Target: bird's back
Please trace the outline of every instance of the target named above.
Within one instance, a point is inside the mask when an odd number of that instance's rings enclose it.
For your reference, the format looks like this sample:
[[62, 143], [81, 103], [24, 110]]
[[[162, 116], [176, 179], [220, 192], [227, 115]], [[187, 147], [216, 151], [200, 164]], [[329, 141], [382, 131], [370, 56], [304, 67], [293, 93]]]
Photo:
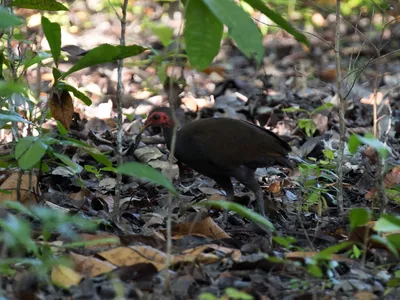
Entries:
[[270, 131], [248, 122], [227, 118], [212, 118], [195, 121], [182, 128], [179, 132], [180, 148], [177, 153], [177, 157], [181, 153], [190, 151], [191, 158], [186, 155], [185, 159], [189, 159], [198, 163], [205, 162], [213, 164], [217, 167], [223, 169], [230, 169], [239, 167], [243, 165], [254, 169], [258, 167], [263, 167], [276, 164], [286, 166], [291, 166], [286, 156], [291, 147], [286, 142]]

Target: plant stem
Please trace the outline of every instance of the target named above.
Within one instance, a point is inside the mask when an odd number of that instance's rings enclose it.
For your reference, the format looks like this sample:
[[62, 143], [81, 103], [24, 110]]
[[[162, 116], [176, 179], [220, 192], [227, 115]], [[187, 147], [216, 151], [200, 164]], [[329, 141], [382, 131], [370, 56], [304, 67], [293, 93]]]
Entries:
[[[116, 102], [117, 100], [117, 164], [118, 166], [122, 164], [122, 134], [123, 130], [122, 123], [122, 100], [123, 88], [122, 77], [123, 63], [123, 59], [118, 60], [118, 68], [117, 97]], [[121, 190], [122, 174], [117, 173], [117, 177], [115, 191], [115, 196], [113, 210], [113, 217], [116, 222], [119, 218], [119, 207], [121, 195]], [[120, 45], [125, 46], [126, 20], [126, 15], [128, 0], [124, 0], [122, 7], [122, 17], [120, 18], [121, 26], [121, 30]]]
[[338, 160], [337, 173], [338, 177], [337, 182], [337, 204], [339, 212], [339, 218], [342, 218], [344, 215], [344, 203], [343, 179], [344, 153], [346, 132], [345, 117], [346, 101], [341, 92], [342, 86], [341, 68], [340, 51], [340, 25], [341, 21], [340, 10], [340, 0], [336, 0], [336, 15], [335, 38], [335, 60], [336, 66], [337, 88], [337, 94], [340, 100], [339, 110], [339, 114], [340, 140], [338, 152]]

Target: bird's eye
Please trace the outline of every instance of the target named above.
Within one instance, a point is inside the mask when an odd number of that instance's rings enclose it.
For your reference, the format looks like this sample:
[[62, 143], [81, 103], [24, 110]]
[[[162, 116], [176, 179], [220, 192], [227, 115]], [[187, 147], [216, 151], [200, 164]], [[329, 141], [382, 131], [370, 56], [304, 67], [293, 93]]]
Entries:
[[156, 114], [154, 115], [153, 116], [153, 120], [159, 120], [160, 119], [160, 115]]

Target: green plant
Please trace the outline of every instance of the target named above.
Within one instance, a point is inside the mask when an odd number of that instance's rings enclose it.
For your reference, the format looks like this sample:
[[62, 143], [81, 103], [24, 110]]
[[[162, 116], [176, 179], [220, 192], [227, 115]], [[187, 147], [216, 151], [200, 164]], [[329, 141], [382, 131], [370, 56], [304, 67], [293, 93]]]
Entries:
[[315, 162], [313, 163], [303, 163], [299, 165], [299, 169], [301, 176], [299, 181], [295, 183], [302, 188], [304, 200], [303, 203], [303, 209], [308, 210], [310, 206], [317, 204], [318, 215], [322, 215], [322, 213], [327, 207], [327, 196], [334, 202], [336, 202], [332, 193], [332, 188], [335, 189], [332, 185], [336, 179], [336, 175], [333, 171], [335, 167], [333, 160], [334, 158], [334, 152], [329, 149], [324, 149], [323, 152], [325, 158], [318, 161], [313, 158], [309, 158]]
[[[10, 275], [15, 274], [15, 265], [24, 266], [38, 274], [41, 279], [49, 280], [49, 273], [52, 267], [56, 265], [69, 265], [68, 260], [62, 254], [63, 250], [70, 248], [69, 244], [55, 246], [51, 242], [55, 235], [60, 235], [72, 241], [79, 240], [78, 231], [93, 232], [97, 227], [97, 222], [88, 220], [78, 215], [73, 216], [41, 206], [36, 206], [29, 209], [18, 202], [5, 202], [2, 208], [8, 210], [7, 217], [0, 219], [0, 242], [3, 248], [12, 253], [11, 257], [0, 260], [0, 269], [3, 275]], [[40, 231], [40, 239], [35, 239], [32, 224], [35, 224], [36, 236], [38, 228]], [[103, 243], [106, 239], [100, 239], [89, 243]], [[85, 246], [88, 241], [81, 241], [79, 246]], [[116, 243], [117, 239], [107, 239], [109, 242]]]
[[327, 103], [316, 108], [312, 111], [310, 112], [304, 109], [302, 109], [298, 107], [294, 107], [288, 108], [283, 109], [284, 112], [301, 112], [306, 114], [308, 118], [302, 118], [298, 119], [298, 122], [299, 128], [304, 129], [306, 135], [310, 137], [313, 136], [317, 129], [317, 127], [312, 118], [313, 115], [321, 111], [329, 109], [333, 107], [333, 104], [329, 103]]

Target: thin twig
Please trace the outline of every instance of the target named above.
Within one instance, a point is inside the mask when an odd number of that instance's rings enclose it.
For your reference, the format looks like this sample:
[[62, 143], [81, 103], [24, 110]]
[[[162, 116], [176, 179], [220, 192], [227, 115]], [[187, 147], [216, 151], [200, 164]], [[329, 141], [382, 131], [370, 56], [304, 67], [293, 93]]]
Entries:
[[[384, 175], [384, 158], [380, 155], [378, 155], [377, 163], [376, 168], [376, 186], [378, 198], [379, 200], [380, 212], [383, 213], [386, 211], [387, 202], [388, 202], [387, 196], [385, 192]], [[375, 80], [374, 84], [373, 105], [373, 130], [375, 139], [380, 139], [381, 134], [378, 130], [378, 108], [377, 99], [379, 83], [381, 76], [384, 71], [381, 64], [379, 60], [377, 60], [376, 67], [378, 71]], [[380, 41], [382, 42], [383, 38], [384, 28], [381, 33]], [[381, 57], [380, 56], [380, 51], [377, 52], [377, 58]], [[384, 103], [384, 98], [381, 99], [382, 103]], [[382, 49], [382, 47], [379, 48]]]
[[[122, 121], [122, 100], [123, 88], [122, 77], [123, 63], [123, 59], [118, 60], [118, 66], [117, 73], [118, 71], [117, 88], [117, 144], [117, 149], [116, 153], [117, 163], [118, 166], [122, 164], [122, 151], [123, 153], [122, 144], [122, 134], [123, 130]], [[121, 190], [122, 174], [117, 173], [117, 177], [115, 191], [115, 196], [113, 210], [113, 217], [116, 222], [119, 218], [119, 207], [121, 195]], [[120, 18], [121, 26], [121, 30], [120, 45], [125, 46], [126, 20], [126, 15], [128, 0], [124, 0], [122, 7], [122, 17]]]
[[[171, 147], [170, 151], [168, 172], [167, 173], [169, 181], [173, 182], [172, 181], [173, 159], [175, 153], [177, 134], [178, 124], [178, 120], [176, 114], [174, 105], [170, 101], [171, 96], [173, 88], [173, 80], [169, 78], [169, 83], [168, 100], [170, 104], [171, 110], [171, 114], [174, 122], [173, 131], [171, 142]], [[171, 261], [172, 247], [172, 201], [173, 195], [170, 191], [168, 194], [168, 200], [167, 207], [168, 205], [167, 220], [167, 247], [166, 252], [167, 256], [166, 261], [166, 268], [169, 269]], [[184, 22], [182, 21], [179, 28], [177, 39], [177, 46], [173, 58], [172, 65], [172, 75], [176, 67], [176, 63], [177, 59], [181, 46], [180, 39], [182, 34]], [[182, 18], [184, 20], [186, 13], [190, 0], [187, 0], [184, 7]], [[166, 284], [166, 288], [169, 286], [170, 282], [169, 272], [167, 272]], [[182, 2], [179, 0], [181, 6]]]
[[344, 209], [343, 180], [343, 174], [345, 139], [346, 130], [345, 119], [345, 115], [346, 105], [345, 100], [342, 96], [342, 80], [341, 71], [340, 48], [340, 26], [341, 22], [340, 13], [340, 0], [336, 0], [336, 15], [335, 38], [335, 58], [336, 66], [337, 88], [337, 94], [340, 100], [339, 111], [340, 142], [338, 152], [338, 162], [337, 171], [338, 175], [337, 184], [337, 204], [339, 212], [339, 219], [343, 218]]

